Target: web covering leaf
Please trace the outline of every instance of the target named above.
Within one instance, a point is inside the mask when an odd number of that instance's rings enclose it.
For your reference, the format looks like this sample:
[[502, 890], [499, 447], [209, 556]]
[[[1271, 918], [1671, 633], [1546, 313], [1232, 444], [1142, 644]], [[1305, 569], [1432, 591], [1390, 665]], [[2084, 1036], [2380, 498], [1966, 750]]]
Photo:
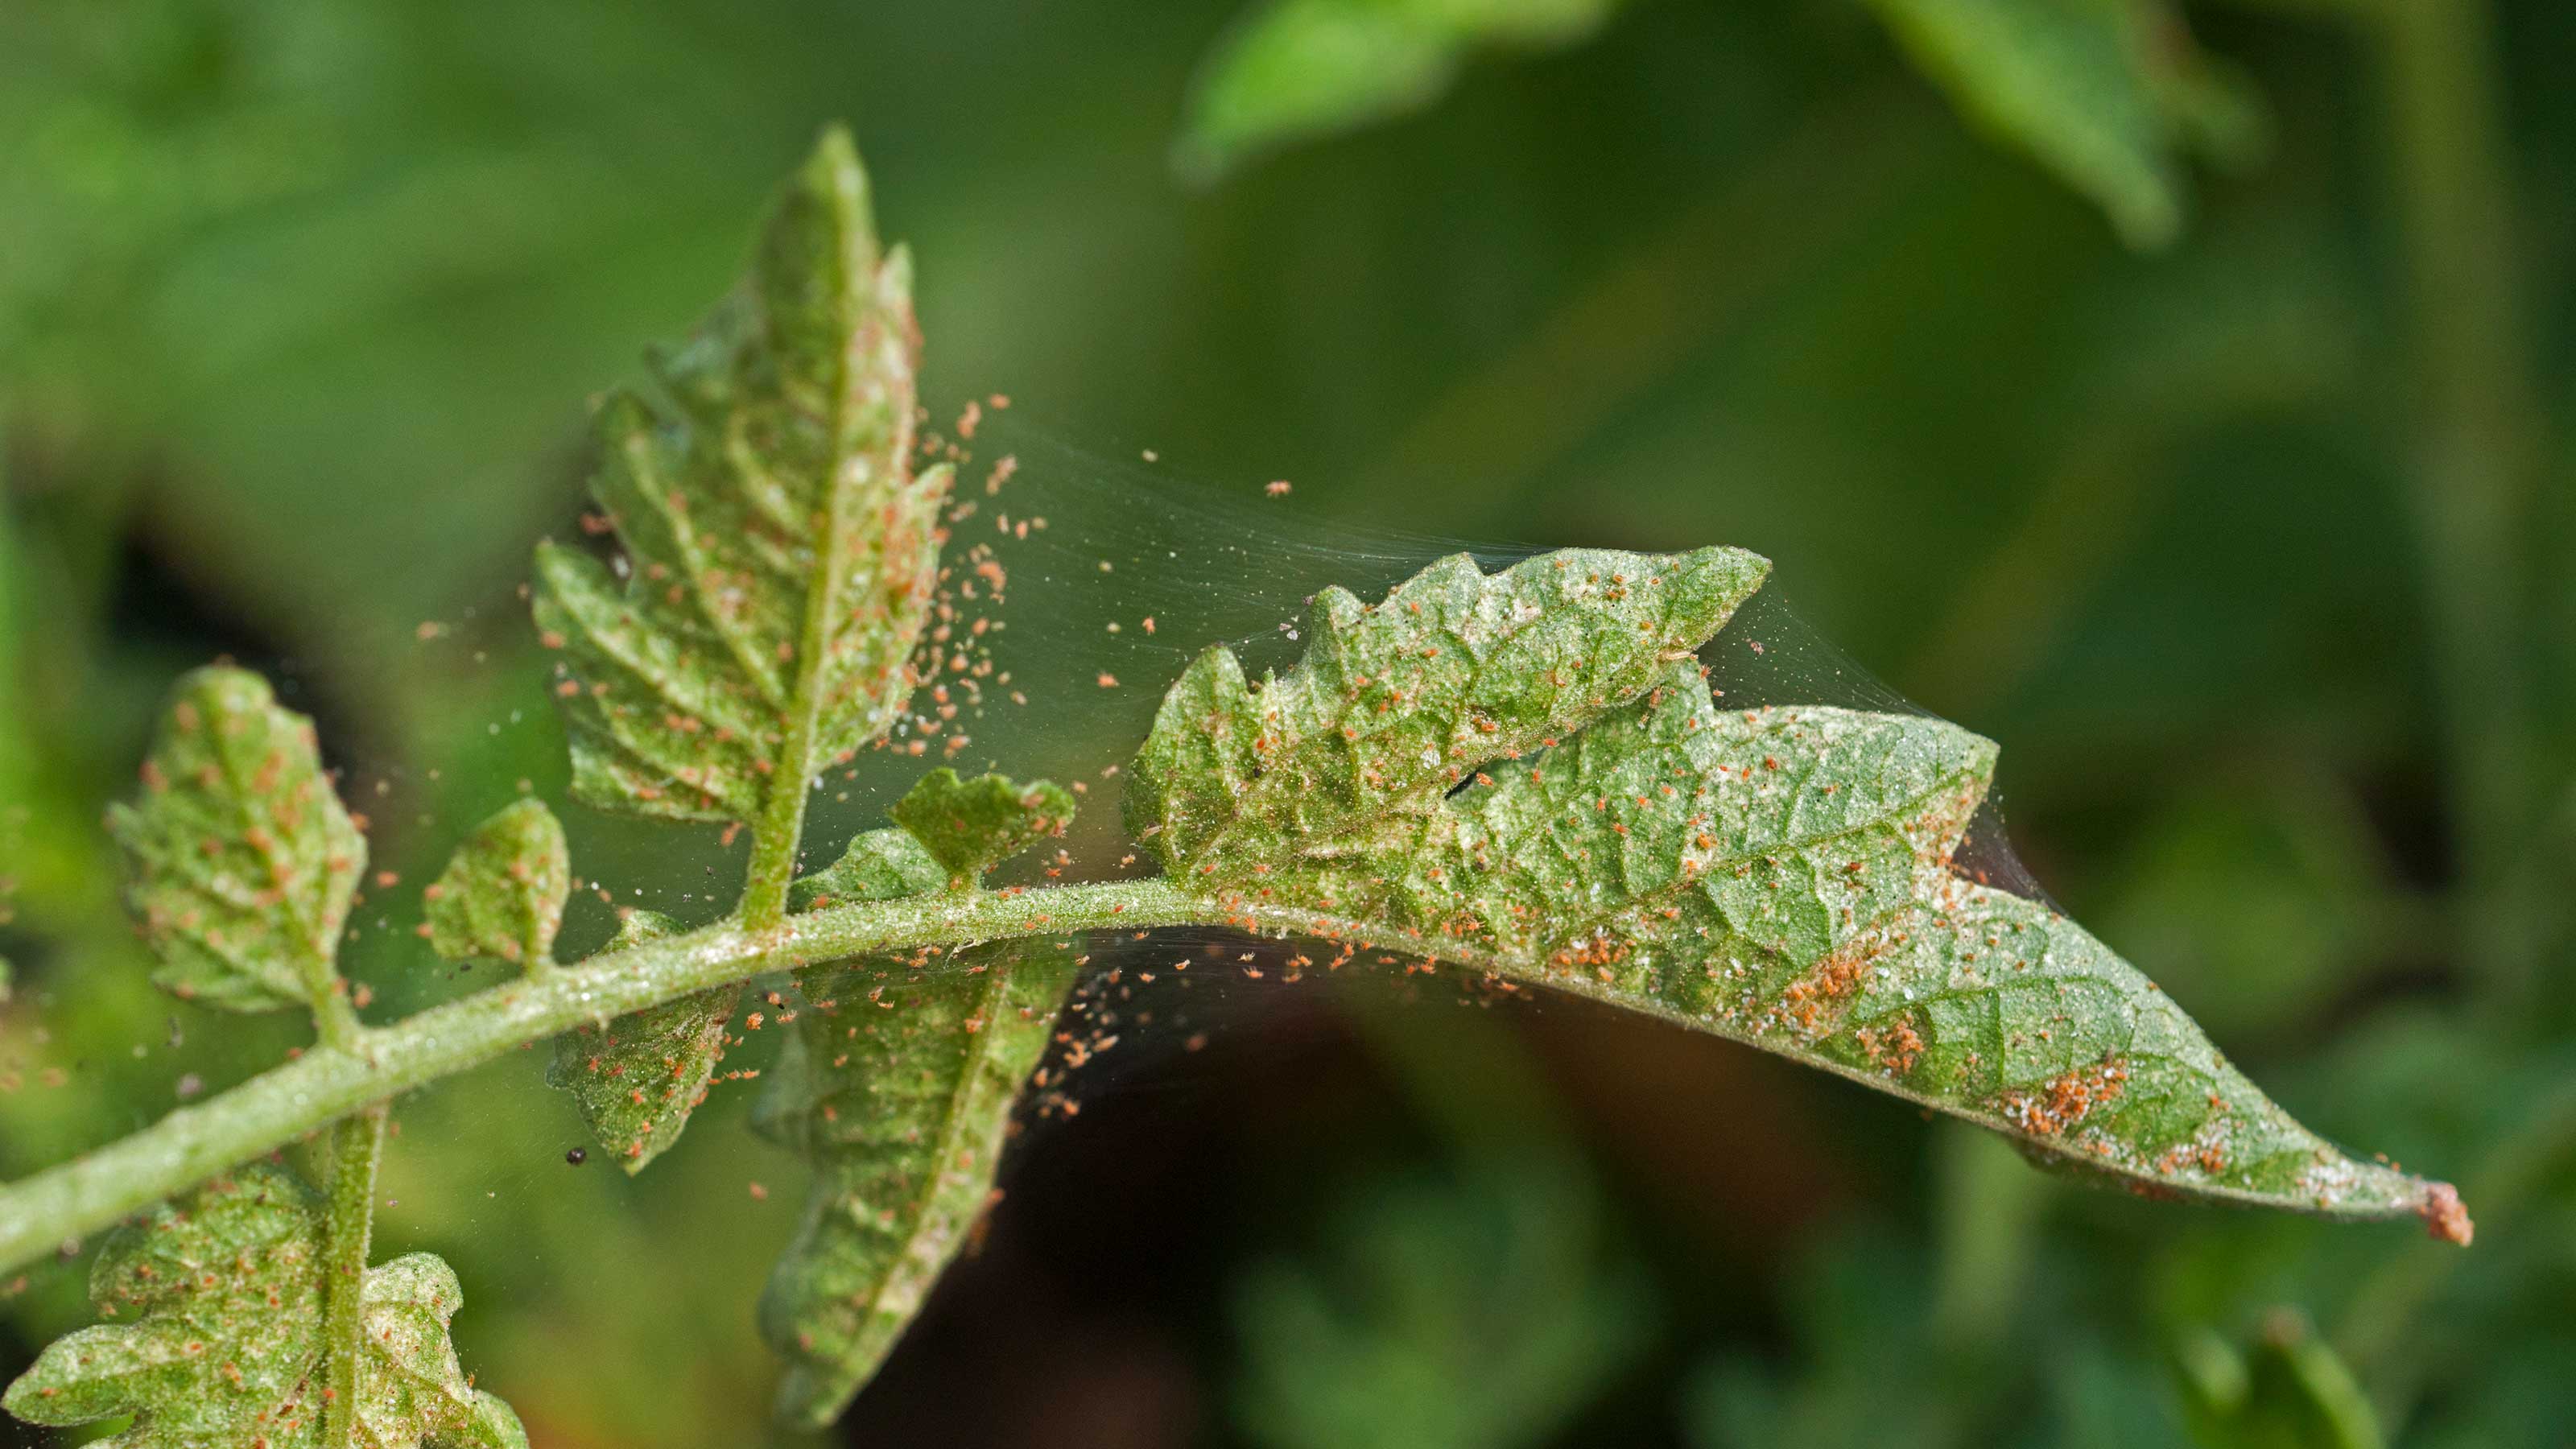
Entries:
[[[762, 1332], [791, 1366], [777, 1397], [782, 1416], [818, 1428], [836, 1417], [889, 1353], [989, 1202], [1012, 1106], [1046, 1047], [1077, 970], [1070, 953], [1043, 942], [1012, 942], [971, 949], [956, 960], [867, 958], [807, 973], [788, 1049], [772, 1070], [754, 1121], [765, 1135], [802, 1153], [814, 1174], [799, 1229], [771, 1274], [758, 1311]], [[838, 899], [886, 899], [945, 888], [949, 871], [906, 835], [889, 829], [863, 835], [844, 859], [851, 867], [836, 884]]]
[[333, 1009], [342, 985], [334, 963], [341, 933], [366, 856], [366, 845], [322, 769], [310, 721], [279, 706], [265, 680], [244, 670], [213, 666], [185, 675], [176, 687], [158, 738], [141, 772], [142, 790], [135, 802], [111, 805], [106, 824], [129, 862], [127, 904], [161, 963], [153, 980], [180, 998], [237, 1011], [261, 1011], [302, 1004], [321, 1014]]
[[921, 778], [891, 809], [890, 815], [938, 861], [958, 884], [972, 884], [990, 867], [1050, 835], [1060, 835], [1075, 815], [1073, 795], [1049, 780], [1026, 785], [993, 772], [962, 781], [953, 769], [942, 767]]
[[783, 792], [803, 792], [816, 769], [888, 730], [914, 685], [907, 665], [933, 599], [945, 467], [912, 471], [917, 350], [908, 253], [879, 250], [858, 158], [845, 132], [832, 130], [781, 194], [759, 243], [751, 275], [683, 347], [650, 358], [666, 401], [618, 391], [597, 410], [601, 456], [592, 491], [625, 548], [622, 577], [584, 551], [548, 543], [537, 551], [535, 613], [543, 641], [567, 654], [557, 692], [571, 731], [575, 796], [591, 804], [669, 818], [758, 822]]
[[[676, 1143], [696, 1107], [701, 1104], [727, 1044], [727, 1029], [743, 990], [739, 985], [718, 987], [558, 1036], [547, 1081], [570, 1094], [597, 1140], [631, 1176]], [[637, 909], [625, 915], [611, 950], [638, 945], [680, 932], [679, 923], [657, 912]]]
[[552, 948], [572, 882], [566, 842], [560, 822], [540, 800], [516, 801], [482, 823], [457, 849], [443, 873], [426, 891], [426, 923], [432, 948], [449, 960], [494, 959], [533, 973], [552, 965]]
[[[177, 1203], [158, 1207], [114, 1234], [93, 1267], [90, 1294], [108, 1322], [59, 1338], [6, 1393], [7, 1411], [32, 1424], [74, 1426], [128, 1413], [136, 1421], [106, 1443], [121, 1449], [198, 1449], [214, 1445], [307, 1449], [321, 1444], [325, 1214], [320, 1197], [285, 1170], [259, 1165], [211, 1182]], [[448, 1340], [448, 1322], [463, 1297], [451, 1268], [425, 1252], [367, 1269], [362, 1290], [363, 1347], [356, 1380], [355, 1443], [374, 1449], [525, 1449], [525, 1436], [507, 1404], [470, 1386]]]
[[[2450, 1189], [2349, 1157], [2307, 1132], [2231, 1067], [2180, 1009], [2128, 964], [2048, 907], [1967, 881], [1949, 863], [1992, 778], [1994, 746], [1940, 720], [1822, 708], [1723, 709], [1687, 652], [1713, 633], [1733, 605], [1674, 610], [1662, 626], [1592, 606], [1577, 586], [1689, 590], [1725, 557], [1568, 553], [1540, 557], [1486, 580], [1463, 557], [1437, 564], [1374, 607], [1328, 592], [1315, 607], [1312, 645], [1297, 667], [1252, 689], [1227, 650], [1210, 650], [1175, 684], [1137, 761], [1139, 822], [1176, 883], [1248, 918], [1284, 906], [1334, 930], [1479, 968], [1504, 981], [1566, 990], [1759, 1046], [2004, 1132], [2036, 1155], [2152, 1190], [2349, 1216], [2423, 1215], [2445, 1237], [2467, 1232]], [[1534, 635], [1552, 639], [1545, 696], [1503, 700], [1485, 682]], [[1487, 599], [1525, 599], [1539, 580], [1555, 581], [1562, 603], [1484, 613]], [[1656, 636], [1653, 651], [1621, 650], [1631, 632]]]

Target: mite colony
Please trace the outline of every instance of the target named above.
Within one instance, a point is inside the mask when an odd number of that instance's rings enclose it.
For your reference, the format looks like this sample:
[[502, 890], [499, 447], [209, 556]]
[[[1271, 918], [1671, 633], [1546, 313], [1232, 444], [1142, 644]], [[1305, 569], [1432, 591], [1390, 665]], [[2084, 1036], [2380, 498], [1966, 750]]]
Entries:
[[[978, 496], [951, 498], [932, 537], [942, 554], [928, 626], [908, 667], [903, 714], [869, 748], [917, 758], [929, 755], [935, 741], [941, 759], [953, 759], [971, 747], [970, 723], [984, 715], [989, 693], [1002, 692], [1015, 707], [1031, 702], [993, 658], [990, 645], [1004, 630], [1010, 573], [1001, 549], [1049, 529], [1044, 514], [1014, 514], [999, 501], [1022, 467], [1016, 455], [1004, 454], [984, 471]], [[1081, 978], [1052, 1039], [1049, 1059], [1033, 1074], [1027, 1110], [1042, 1118], [1073, 1117], [1082, 1109], [1072, 1092], [1074, 1074], [1119, 1044], [1122, 1031], [1177, 1024], [1158, 1020], [1156, 1007], [1132, 1007], [1136, 987], [1157, 982], [1157, 968], [1117, 965]], [[965, 477], [977, 462], [968, 445], [989, 414], [1010, 408], [1007, 394], [966, 402], [946, 437], [930, 429], [927, 409], [915, 409], [917, 466], [947, 464]], [[1242, 980], [1298, 982], [1319, 963], [1299, 952], [1267, 974], [1259, 951], [1199, 951], [1195, 961], [1234, 967]], [[767, 1025], [792, 1023], [799, 1011], [775, 990], [764, 997], [768, 1011], [753, 1010], [719, 1033], [716, 1063]], [[890, 961], [918, 978], [959, 968], [948, 951], [933, 945]], [[717, 1084], [759, 1080], [758, 1068], [714, 1071], [688, 1102], [668, 1105], [693, 1112]], [[1322, 967], [1332, 972], [1357, 959], [1365, 946], [1333, 939], [1337, 951]], [[1433, 972], [1439, 963], [1380, 956], [1377, 961], [1409, 975]], [[1060, 847], [1042, 865], [1047, 879], [1062, 879], [1076, 861]], [[638, 1106], [671, 1093], [673, 1085], [638, 1084], [629, 1093]], [[1195, 958], [1185, 953], [1164, 964], [1184, 990]], [[614, 521], [596, 512], [583, 516], [585, 532], [613, 536]], [[868, 993], [868, 1004], [880, 1010], [899, 1010], [882, 983]], [[1516, 984], [1488, 976], [1482, 984], [1490, 996], [1517, 993]], [[806, 1000], [798, 983], [801, 1009], [833, 1014], [843, 1003]], [[595, 882], [593, 892], [623, 918], [633, 912]], [[862, 774], [855, 760], [840, 760], [842, 785], [855, 785]], [[970, 526], [992, 506], [993, 535], [983, 537]], [[1288, 480], [1266, 483], [1264, 496], [1278, 499], [1292, 492]], [[1197, 1030], [1183, 1039], [1185, 1051], [1203, 1050], [1208, 1034]], [[743, 827], [730, 821], [720, 835], [723, 846], [733, 846]], [[1138, 863], [1133, 852], [1119, 856], [1114, 870], [1125, 875]], [[1120, 687], [1117, 677], [1103, 670], [1095, 681], [1103, 690]], [[1122, 767], [1112, 763], [1098, 772], [1103, 782], [1117, 779]], [[1157, 620], [1149, 614], [1138, 622], [1146, 635], [1156, 634]], [[564, 1160], [578, 1167], [587, 1153], [575, 1147]], [[1147, 942], [1151, 933], [1135, 932], [1127, 945]], [[961, 541], [966, 551], [953, 562], [949, 549]], [[627, 1157], [641, 1155], [641, 1141], [627, 1146]], [[1088, 783], [1076, 780], [1070, 790], [1087, 795]], [[752, 1197], [765, 1200], [767, 1190], [754, 1183]], [[603, 1070], [600, 1057], [591, 1056], [589, 1070]], [[1003, 887], [1006, 898], [1025, 888]]]

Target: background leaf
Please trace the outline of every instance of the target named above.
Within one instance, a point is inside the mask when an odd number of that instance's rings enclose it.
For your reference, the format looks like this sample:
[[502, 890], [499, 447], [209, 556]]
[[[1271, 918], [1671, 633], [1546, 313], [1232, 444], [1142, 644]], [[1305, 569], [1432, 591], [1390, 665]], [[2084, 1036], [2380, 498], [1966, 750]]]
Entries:
[[2273, 1313], [2254, 1342], [2242, 1350], [2208, 1328], [2188, 1336], [2178, 1350], [2189, 1418], [2195, 1438], [2214, 1449], [2380, 1449], [2387, 1442], [2368, 1397], [2341, 1359], [2299, 1314], [2284, 1309]]
[[1873, 6], [1914, 59], [1971, 121], [1999, 141], [2025, 152], [2103, 208], [2123, 238], [2135, 247], [2167, 245], [2179, 232], [2183, 217], [2183, 188], [2176, 151], [2177, 113], [2214, 128], [2218, 137], [2242, 151], [2250, 124], [2214, 82], [2193, 71], [2169, 88], [2159, 83], [2160, 46], [2187, 55], [2189, 40], [2177, 15], [2160, 4], [2138, 0], [1872, 0]]
[[1192, 88], [1188, 121], [1173, 156], [1183, 174], [1209, 180], [1263, 150], [1388, 119], [1430, 105], [1446, 90], [1470, 53], [1485, 47], [1536, 50], [1577, 43], [1614, 13], [1620, 0], [1269, 0], [1244, 15], [1205, 60]]
[[1283, 1449], [1504, 1449], [1553, 1441], [1570, 1416], [1633, 1362], [1655, 1313], [1635, 1263], [1605, 1253], [1586, 1182], [1544, 1157], [1511, 1168], [1495, 1163], [1452, 1180], [1404, 1178], [1380, 1182], [1318, 1224], [1322, 1246], [1305, 1256], [1257, 1261], [1234, 1287], [1231, 1317], [1247, 1348], [1235, 1415], [1248, 1439]]

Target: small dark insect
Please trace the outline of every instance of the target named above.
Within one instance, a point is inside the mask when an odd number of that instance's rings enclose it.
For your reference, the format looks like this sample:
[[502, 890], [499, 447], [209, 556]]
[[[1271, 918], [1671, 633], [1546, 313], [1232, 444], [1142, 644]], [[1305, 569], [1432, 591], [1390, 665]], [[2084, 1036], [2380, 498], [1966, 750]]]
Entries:
[[582, 1165], [587, 1159], [586, 1149], [577, 1146], [568, 1150], [565, 1154], [565, 1160], [567, 1164], [575, 1167]]

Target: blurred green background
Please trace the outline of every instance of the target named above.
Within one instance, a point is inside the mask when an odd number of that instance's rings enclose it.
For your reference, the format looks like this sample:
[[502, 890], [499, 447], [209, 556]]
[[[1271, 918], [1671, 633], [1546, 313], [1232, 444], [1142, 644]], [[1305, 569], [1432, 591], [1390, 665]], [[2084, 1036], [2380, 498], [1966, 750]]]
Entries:
[[[763, 195], [826, 119], [848, 118], [870, 160], [886, 230], [916, 246], [935, 415], [1004, 391], [1031, 496], [1051, 506], [1066, 603], [1018, 619], [1019, 669], [1065, 688], [977, 741], [1019, 768], [1090, 772], [1124, 757], [1184, 646], [1272, 618], [1323, 583], [1385, 583], [1404, 533], [1524, 546], [1743, 544], [1774, 556], [1786, 598], [1737, 627], [1826, 641], [1922, 705], [2000, 740], [2011, 835], [2044, 888], [2162, 982], [2271, 1091], [2320, 1130], [2462, 1183], [2479, 1243], [2093, 1196], [2035, 1176], [1999, 1144], [1729, 1045], [1569, 1006], [1481, 1011], [1399, 978], [1209, 984], [1025, 1136], [988, 1233], [842, 1428], [849, 1443], [1486, 1449], [1549, 1445], [2556, 1446], [2576, 1414], [2576, 452], [2575, 10], [2543, 0], [2279, 0], [2177, 9], [2133, 0], [1330, 0], [937, 4], [16, 0], [0, 9], [0, 953], [0, 1174], [45, 1166], [278, 1059], [291, 1033], [159, 999], [117, 912], [97, 811], [124, 787], [170, 675], [221, 652], [270, 670], [321, 726], [382, 867], [423, 880], [470, 823], [523, 788], [559, 798], [566, 769], [516, 594], [531, 541], [578, 515], [584, 400], [728, 283]], [[771, 1375], [748, 1310], [798, 1196], [793, 1164], [737, 1130], [749, 1091], [720, 1092], [684, 1145], [636, 1182], [562, 1162], [580, 1124], [530, 1061], [500, 1063], [405, 1104], [379, 1234], [458, 1265], [464, 1359], [552, 1447], [759, 1444]], [[735, 860], [704, 835], [571, 813], [581, 873], [697, 920], [720, 910]], [[355, 966], [396, 1010], [460, 989], [415, 947], [409, 885], [369, 902]], [[0, 1286], [0, 1379], [87, 1311], [71, 1261]], [[1199, 549], [1169, 576], [1073, 588], [1087, 526], [1133, 541], [1142, 508]], [[1866, 691], [1812, 641], [1774, 661], [1774, 688]], [[1296, 492], [1218, 548], [1202, 535], [1276, 477]], [[846, 833], [902, 782], [870, 773], [825, 812]], [[1095, 631], [1161, 607], [1159, 645]], [[1080, 858], [1114, 855], [1104, 786]]]

